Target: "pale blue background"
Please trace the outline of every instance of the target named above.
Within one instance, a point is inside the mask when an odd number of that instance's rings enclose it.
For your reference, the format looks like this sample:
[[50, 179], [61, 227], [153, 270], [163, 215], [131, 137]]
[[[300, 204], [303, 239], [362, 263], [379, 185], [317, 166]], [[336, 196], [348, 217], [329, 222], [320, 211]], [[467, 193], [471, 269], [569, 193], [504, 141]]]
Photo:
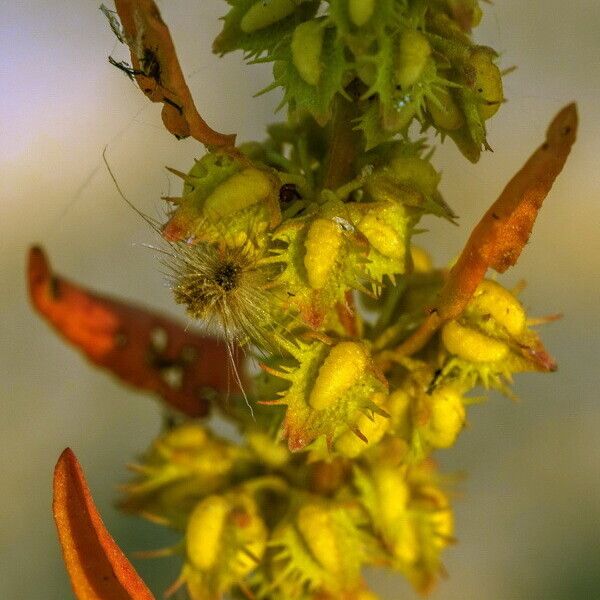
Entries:
[[[108, 143], [108, 156], [128, 197], [152, 215], [161, 215], [160, 196], [170, 191], [164, 164], [185, 170], [201, 148], [193, 141], [178, 142], [163, 130], [158, 107], [149, 105], [133, 85], [105, 61], [116, 43], [95, 2], [31, 0], [0, 6], [0, 326], [3, 411], [0, 423], [0, 597], [18, 600], [57, 600], [71, 597], [50, 514], [52, 468], [61, 450], [70, 444], [85, 467], [98, 504], [117, 540], [128, 550], [153, 548], [166, 542], [159, 529], [124, 518], [112, 508], [116, 484], [125, 478], [124, 464], [145, 447], [159, 426], [159, 412], [153, 400], [126, 391], [103, 373], [92, 370], [29, 311], [22, 272], [29, 243], [42, 241], [59, 269], [75, 280], [176, 313], [151, 252], [139, 245], [154, 240], [151, 232], [121, 201], [101, 164], [101, 149]], [[450, 260], [459, 250], [470, 227], [540, 140], [551, 116], [567, 101], [578, 100], [583, 128], [569, 164], [544, 207], [531, 240], [518, 265], [503, 281], [529, 280], [523, 299], [534, 315], [565, 312], [565, 319], [544, 329], [543, 337], [560, 362], [560, 371], [552, 376], [528, 375], [517, 378], [518, 404], [499, 397], [470, 411], [469, 426], [454, 449], [439, 456], [446, 469], [468, 472], [456, 502], [458, 545], [445, 555], [450, 576], [432, 596], [437, 600], [584, 600], [600, 597], [600, 404], [599, 400], [600, 200], [600, 113], [600, 4], [592, 0], [507, 0], [484, 6], [486, 18], [477, 38], [500, 50], [504, 68], [517, 63], [519, 69], [505, 80], [508, 103], [490, 125], [490, 140], [495, 150], [473, 168], [448, 143], [434, 158], [444, 172], [443, 191], [461, 217], [461, 229], [427, 220], [436, 237], [426, 239], [439, 262]], [[269, 79], [267, 68], [245, 69], [238, 54], [219, 61], [209, 52], [225, 3], [174, 1], [160, 4], [174, 35], [184, 69], [202, 115], [218, 129], [238, 132], [241, 140], [259, 137], [278, 96], [251, 98]], [[175, 572], [161, 576], [163, 562], [135, 562], [158, 595]], [[389, 600], [415, 597], [397, 578], [378, 576], [375, 586]]]

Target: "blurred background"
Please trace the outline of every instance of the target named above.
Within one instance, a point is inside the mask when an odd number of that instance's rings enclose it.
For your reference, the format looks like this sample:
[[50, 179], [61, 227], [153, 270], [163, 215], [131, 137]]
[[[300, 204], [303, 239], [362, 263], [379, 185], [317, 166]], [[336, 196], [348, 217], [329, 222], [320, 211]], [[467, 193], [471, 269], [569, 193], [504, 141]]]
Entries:
[[[117, 483], [125, 479], [124, 464], [147, 446], [161, 423], [157, 402], [123, 388], [104, 373], [90, 368], [78, 354], [63, 344], [29, 308], [23, 277], [27, 247], [34, 242], [44, 245], [58, 271], [88, 286], [178, 315], [151, 252], [141, 245], [155, 240], [151, 231], [118, 196], [100, 158], [103, 148], [127, 197], [149, 215], [162, 215], [161, 198], [178, 184], [166, 175], [165, 164], [185, 171], [203, 150], [192, 140], [178, 142], [163, 129], [157, 105], [151, 105], [125, 76], [107, 63], [109, 53], [125, 59], [95, 0], [5, 2], [0, 9], [0, 352], [3, 405], [0, 432], [0, 597], [27, 600], [72, 598], [56, 538], [50, 510], [52, 469], [63, 447], [72, 446], [86, 470], [93, 493], [111, 531], [126, 552], [159, 547], [172, 541], [161, 529], [120, 515], [113, 507]], [[518, 266], [501, 279], [509, 285], [525, 278], [529, 284], [522, 297], [531, 315], [564, 312], [563, 320], [543, 328], [543, 340], [561, 365], [556, 375], [519, 375], [516, 382], [517, 404], [495, 395], [488, 403], [471, 408], [468, 427], [455, 448], [438, 456], [446, 471], [466, 473], [455, 503], [458, 543], [445, 554], [448, 577], [433, 594], [434, 600], [572, 600], [600, 598], [600, 363], [600, 234], [600, 36], [600, 4], [595, 0], [507, 0], [484, 6], [484, 20], [475, 37], [501, 51], [501, 67], [519, 66], [505, 81], [507, 103], [490, 123], [489, 139], [494, 149], [473, 167], [448, 142], [436, 152], [435, 163], [444, 173], [442, 192], [460, 217], [460, 229], [428, 219], [429, 233], [421, 240], [442, 264], [457, 254], [473, 224], [542, 139], [549, 120], [559, 108], [575, 98], [580, 106], [581, 133], [570, 159], [544, 207]], [[172, 1], [159, 3], [174, 38], [184, 72], [201, 113], [218, 131], [237, 132], [241, 141], [260, 137], [279, 98], [276, 93], [255, 99], [251, 96], [269, 81], [269, 67], [245, 68], [239, 53], [219, 61], [209, 50], [226, 7], [224, 1]], [[135, 560], [136, 566], [158, 595], [176, 575], [176, 563]], [[370, 581], [386, 600], [412, 599], [415, 595], [395, 576], [378, 573]]]

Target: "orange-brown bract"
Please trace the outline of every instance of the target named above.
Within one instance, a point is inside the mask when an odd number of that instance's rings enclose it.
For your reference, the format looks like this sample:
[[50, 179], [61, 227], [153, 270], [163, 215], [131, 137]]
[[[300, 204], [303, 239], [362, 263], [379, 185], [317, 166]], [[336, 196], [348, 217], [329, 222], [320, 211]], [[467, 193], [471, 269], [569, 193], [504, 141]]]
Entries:
[[67, 448], [61, 455], [55, 467], [53, 483], [53, 512], [64, 559], [76, 597], [81, 600], [154, 600], [154, 597], [108, 532], [96, 508], [81, 467], [73, 452]]
[[207, 391], [211, 389], [224, 394], [238, 391], [238, 386], [228, 370], [229, 360], [235, 360], [223, 342], [191, 332], [171, 320], [141, 308], [95, 294], [52, 273], [46, 257], [40, 247], [30, 250], [28, 269], [29, 291], [33, 306], [65, 339], [78, 348], [96, 365], [106, 368], [125, 382], [140, 389], [159, 394], [168, 405], [192, 417], [204, 416], [209, 410]]
[[130, 48], [132, 65], [137, 82], [140, 88], [151, 101], [163, 103], [162, 117], [165, 127], [178, 138], [193, 137], [208, 147], [222, 147], [233, 146], [235, 142], [235, 135], [225, 135], [210, 128], [197, 111], [177, 58], [173, 42], [167, 26], [162, 19], [159, 10], [153, 0], [115, 0], [115, 5], [123, 26], [124, 36]]
[[437, 303], [418, 330], [397, 349], [400, 353], [408, 355], [419, 351], [442, 324], [461, 315], [489, 267], [501, 273], [516, 262], [531, 233], [538, 211], [565, 163], [576, 137], [578, 118], [575, 104], [569, 104], [558, 113], [549, 126], [545, 142], [538, 148], [521, 169], [511, 180], [474, 229], [458, 260], [452, 268], [442, 289]]

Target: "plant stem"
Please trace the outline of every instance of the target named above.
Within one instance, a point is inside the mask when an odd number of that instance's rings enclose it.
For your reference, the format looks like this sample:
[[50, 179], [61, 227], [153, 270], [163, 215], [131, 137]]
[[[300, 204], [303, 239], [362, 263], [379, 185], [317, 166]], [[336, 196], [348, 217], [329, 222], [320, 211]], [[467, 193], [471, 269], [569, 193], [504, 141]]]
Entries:
[[362, 147], [361, 133], [353, 129], [353, 122], [359, 115], [356, 103], [338, 95], [334, 104], [328, 153], [325, 162], [325, 169], [322, 187], [326, 189], [336, 189], [354, 177], [354, 162]]

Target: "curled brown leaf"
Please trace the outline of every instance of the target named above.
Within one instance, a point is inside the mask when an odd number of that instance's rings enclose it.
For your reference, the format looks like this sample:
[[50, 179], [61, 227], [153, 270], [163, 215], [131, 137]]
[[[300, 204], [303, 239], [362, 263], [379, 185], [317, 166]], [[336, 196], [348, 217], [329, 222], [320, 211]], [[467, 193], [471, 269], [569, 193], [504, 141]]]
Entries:
[[151, 102], [163, 102], [162, 117], [165, 127], [178, 138], [192, 137], [209, 147], [229, 147], [235, 144], [235, 135], [226, 135], [213, 130], [202, 118], [197, 110], [181, 69], [170, 33], [161, 16], [158, 8], [153, 0], [115, 0], [115, 5], [122, 25], [124, 37], [130, 50], [133, 73], [140, 88]]

